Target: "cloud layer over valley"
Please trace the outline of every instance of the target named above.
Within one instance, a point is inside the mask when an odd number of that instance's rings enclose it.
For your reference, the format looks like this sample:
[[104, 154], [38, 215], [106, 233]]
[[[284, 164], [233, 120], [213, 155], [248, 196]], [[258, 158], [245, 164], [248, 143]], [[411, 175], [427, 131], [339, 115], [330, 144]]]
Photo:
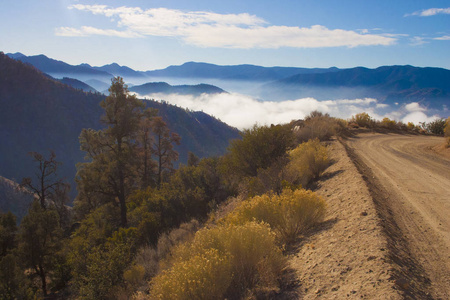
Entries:
[[166, 94], [136, 95], [141, 98], [160, 100], [161, 99], [178, 106], [196, 111], [202, 111], [215, 117], [232, 126], [242, 129], [248, 128], [256, 123], [263, 125], [286, 123], [292, 120], [301, 119], [308, 115], [312, 111], [317, 110], [335, 117], [346, 119], [358, 113], [366, 112], [375, 119], [380, 120], [386, 117], [399, 121], [406, 122], [413, 122], [417, 124], [420, 122], [429, 122], [438, 117], [435, 112], [431, 111], [415, 102], [404, 105], [397, 105], [393, 107], [387, 104], [379, 103], [377, 99], [370, 98], [358, 99], [344, 99], [320, 101], [310, 97], [300, 99], [280, 101], [260, 101], [250, 96], [234, 93], [222, 93], [220, 94], [203, 94], [197, 97], [188, 95]]

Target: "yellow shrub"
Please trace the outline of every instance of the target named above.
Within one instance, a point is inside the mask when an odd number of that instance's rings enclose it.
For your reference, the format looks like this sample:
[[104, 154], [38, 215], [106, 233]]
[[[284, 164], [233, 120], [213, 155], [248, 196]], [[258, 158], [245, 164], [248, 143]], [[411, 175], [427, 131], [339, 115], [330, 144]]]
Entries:
[[395, 129], [397, 126], [397, 122], [396, 124], [395, 120], [392, 120], [386, 117], [381, 121], [380, 126], [388, 129]]
[[232, 278], [231, 257], [227, 254], [221, 253], [216, 249], [206, 249], [201, 253], [195, 254], [187, 260], [180, 261], [174, 264], [171, 269], [164, 271], [151, 281], [151, 299], [185, 299], [189, 300], [196, 299], [218, 299], [222, 298], [229, 286]]
[[329, 164], [328, 152], [326, 147], [322, 145], [318, 139], [315, 139], [301, 144], [296, 148], [289, 152], [290, 161], [286, 168], [286, 180], [294, 184], [299, 184], [305, 187], [311, 180], [316, 179], [325, 171]]
[[[277, 286], [277, 279], [285, 265], [285, 260], [280, 249], [275, 245], [275, 235], [267, 224], [249, 222], [242, 225], [224, 224], [211, 228], [206, 228], [198, 231], [191, 243], [181, 245], [175, 249], [172, 256], [174, 260], [172, 268], [164, 272], [152, 281], [151, 295], [159, 299], [185, 299], [183, 295], [189, 295], [189, 299], [217, 299], [225, 297], [238, 298], [244, 294], [247, 290], [262, 287], [268, 288]], [[212, 259], [212, 255], [221, 260], [219, 266], [214, 266], [214, 270], [210, 270], [207, 261]], [[215, 295], [203, 296], [205, 287], [213, 291]], [[180, 287], [186, 289], [181, 293]]]
[[257, 196], [244, 202], [225, 218], [225, 222], [236, 224], [242, 224], [246, 222], [254, 220], [268, 223], [275, 232], [280, 240], [286, 244], [296, 239], [302, 232], [321, 221], [322, 221], [325, 214], [326, 205], [324, 200], [314, 192], [302, 189], [293, 191], [289, 189], [285, 189], [281, 195], [267, 195]]

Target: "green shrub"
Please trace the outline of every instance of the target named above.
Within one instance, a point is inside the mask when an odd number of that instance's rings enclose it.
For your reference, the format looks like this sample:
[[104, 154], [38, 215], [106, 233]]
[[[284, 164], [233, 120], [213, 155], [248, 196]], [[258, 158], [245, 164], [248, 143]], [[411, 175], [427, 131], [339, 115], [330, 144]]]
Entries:
[[257, 196], [241, 203], [235, 210], [224, 219], [225, 222], [236, 224], [242, 224], [253, 220], [268, 223], [277, 235], [279, 240], [285, 243], [289, 243], [293, 241], [302, 233], [309, 228], [321, 221], [325, 214], [326, 205], [323, 199], [314, 192], [302, 189], [294, 191], [286, 188], [281, 195], [267, 195]]
[[247, 176], [256, 177], [258, 169], [264, 169], [270, 166], [281, 157], [285, 156], [288, 150], [294, 148], [294, 136], [290, 125], [260, 126], [255, 125], [250, 129], [244, 130], [242, 134], [242, 140], [233, 140], [230, 144], [229, 150], [222, 160], [222, 172], [236, 177], [238, 181]]
[[445, 119], [438, 119], [431, 122], [425, 124], [425, 129], [430, 133], [438, 135], [444, 135], [444, 130], [446, 122]]

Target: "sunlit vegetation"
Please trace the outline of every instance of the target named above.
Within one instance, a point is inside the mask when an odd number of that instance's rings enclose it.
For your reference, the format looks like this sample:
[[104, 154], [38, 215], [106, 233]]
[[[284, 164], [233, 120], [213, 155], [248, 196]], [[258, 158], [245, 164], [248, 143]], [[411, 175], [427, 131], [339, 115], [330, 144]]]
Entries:
[[189, 243], [183, 244], [174, 249], [171, 258], [172, 266], [153, 279], [150, 284], [151, 286], [149, 299], [203, 299], [242, 298], [250, 289], [267, 288], [276, 286], [278, 277], [284, 266], [284, 259], [280, 249], [275, 243], [275, 236], [268, 225], [261, 223], [249, 222], [242, 225], [227, 224], [203, 229], [197, 232], [193, 240]]
[[328, 114], [324, 114], [318, 111], [313, 111], [307, 116], [302, 120], [291, 122], [291, 125], [294, 126], [294, 135], [297, 143], [307, 142], [308, 140], [315, 139], [319, 139], [320, 141], [324, 141], [328, 140], [333, 136], [340, 135], [344, 134], [347, 129], [347, 121], [340, 119], [332, 117]]
[[[323, 142], [345, 131], [346, 122], [315, 111], [302, 122], [293, 122], [283, 125], [255, 126], [241, 133], [241, 138], [232, 142], [225, 156], [200, 159], [190, 152], [185, 166], [174, 167], [179, 155], [173, 147], [183, 142], [158, 115], [158, 111], [144, 108], [143, 102], [128, 93], [127, 87], [121, 78], [115, 78], [109, 90], [110, 94], [101, 104], [104, 114], [101, 121], [105, 127], [101, 130], [83, 129], [79, 139], [87, 161], [77, 165], [77, 195], [73, 208], [67, 206], [68, 186], [58, 175], [59, 162], [55, 153], [46, 156], [35, 152], [31, 154], [35, 164], [37, 178], [24, 178], [21, 186], [35, 193], [35, 199], [19, 226], [12, 213], [0, 215], [0, 299], [22, 299], [47, 297], [83, 299], [203, 299], [266, 297], [279, 290], [279, 279], [286, 265], [284, 246], [293, 243], [309, 229], [322, 221], [325, 213], [325, 201], [307, 189], [324, 171], [330, 162], [327, 147]], [[240, 199], [235, 209], [220, 218], [215, 215], [231, 198]]]
[[302, 189], [297, 190], [285, 189], [280, 195], [274, 194], [265, 194], [260, 196], [256, 196], [243, 202], [231, 213], [222, 220], [226, 223], [237, 224], [244, 224], [251, 221], [263, 222], [269, 224], [272, 229], [276, 234], [279, 241], [284, 244], [292, 242], [307, 230], [323, 220], [326, 206], [324, 200], [313, 192]]
[[406, 124], [400, 121], [392, 120], [386, 117], [379, 121], [374, 119], [367, 113], [363, 112], [355, 115], [350, 118], [348, 122], [348, 128], [365, 128], [375, 130], [386, 130], [391, 132], [431, 134], [443, 136], [445, 133], [446, 120], [442, 118], [438, 119], [428, 122], [421, 122], [417, 124], [410, 122]]
[[416, 133], [445, 134], [450, 146], [450, 120], [438, 120], [418, 126], [412, 123], [405, 124], [386, 118], [378, 122], [365, 113], [358, 114], [347, 121], [315, 111], [303, 119], [280, 125], [256, 125], [241, 132], [241, 138], [231, 142], [224, 156], [199, 159], [194, 153], [189, 153], [186, 165], [176, 167], [179, 155], [174, 148], [179, 145], [194, 145], [194, 140], [184, 141], [161, 119], [167, 104], [162, 103], [159, 110], [146, 108], [143, 101], [130, 94], [122, 78], [113, 78], [108, 97], [101, 102], [103, 129], [84, 128], [79, 135], [80, 146], [87, 160], [77, 165], [76, 186], [77, 195], [73, 207], [67, 206], [69, 186], [58, 173], [61, 165], [56, 153], [31, 153], [36, 176], [23, 178], [20, 188], [29, 190], [35, 197], [27, 213], [19, 223], [12, 213], [0, 214], [0, 299], [228, 299], [255, 298], [270, 299], [280, 288], [280, 277], [286, 267], [285, 248], [291, 246], [324, 220], [326, 209], [326, 201], [310, 190], [331, 163], [328, 142], [336, 136], [344, 136], [355, 127]]

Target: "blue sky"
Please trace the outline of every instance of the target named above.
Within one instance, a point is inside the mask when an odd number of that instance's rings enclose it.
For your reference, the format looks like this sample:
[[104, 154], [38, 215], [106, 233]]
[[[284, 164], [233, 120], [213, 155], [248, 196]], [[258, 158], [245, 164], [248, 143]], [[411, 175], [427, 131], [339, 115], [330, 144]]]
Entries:
[[229, 65], [245, 63], [266, 66], [327, 67], [336, 66], [341, 68], [364, 66], [372, 68], [384, 65], [405, 65], [442, 67], [450, 70], [450, 1], [380, 0], [376, 1], [362, 0], [353, 1], [339, 0], [269, 0], [248, 1], [236, 0], [221, 1], [209, 0], [130, 0], [126, 1], [110, 0], [0, 0], [0, 52], [21, 52], [27, 55], [43, 54], [73, 64], [87, 63], [98, 66], [114, 62], [140, 70], [151, 70], [192, 61]]

